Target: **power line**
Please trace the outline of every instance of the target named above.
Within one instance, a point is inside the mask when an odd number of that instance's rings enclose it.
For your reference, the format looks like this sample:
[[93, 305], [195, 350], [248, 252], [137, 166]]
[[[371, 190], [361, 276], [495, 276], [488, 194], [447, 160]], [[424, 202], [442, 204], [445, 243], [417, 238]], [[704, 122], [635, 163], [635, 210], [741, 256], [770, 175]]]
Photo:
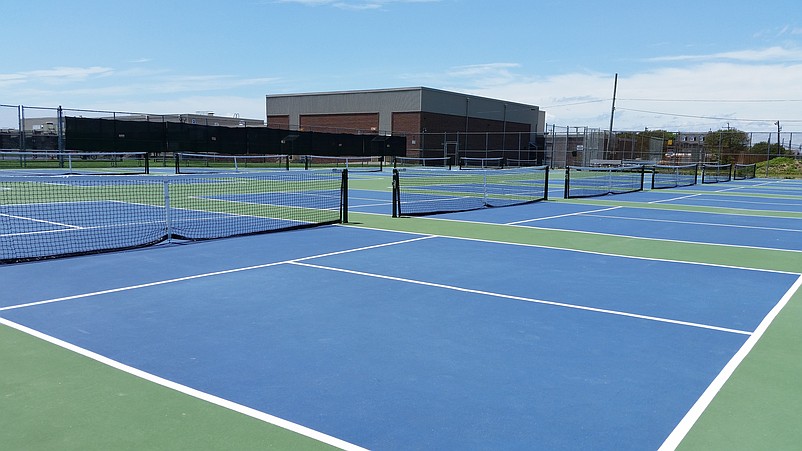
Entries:
[[[625, 108], [619, 107], [618, 110], [660, 115], [691, 118], [698, 119], [704, 119], [726, 121], [756, 122], [770, 122], [774, 123], [778, 119], [748, 119], [728, 117], [705, 116], [701, 115], [694, 115], [674, 113], [653, 111]], [[781, 119], [782, 122], [798, 123], [802, 123], [802, 120], [797, 120]]]
[[605, 102], [609, 101], [611, 99], [598, 99], [594, 100], [591, 100], [579, 102], [563, 104], [559, 104], [541, 107], [541, 108], [545, 109], [552, 108], [556, 108], [570, 106], [588, 104], [594, 103]]
[[702, 103], [773, 103], [796, 102], [802, 102], [802, 99], [745, 99], [741, 100], [735, 99], [665, 99], [643, 98], [630, 98], [628, 99], [621, 99], [619, 100], [633, 101], [666, 102]]

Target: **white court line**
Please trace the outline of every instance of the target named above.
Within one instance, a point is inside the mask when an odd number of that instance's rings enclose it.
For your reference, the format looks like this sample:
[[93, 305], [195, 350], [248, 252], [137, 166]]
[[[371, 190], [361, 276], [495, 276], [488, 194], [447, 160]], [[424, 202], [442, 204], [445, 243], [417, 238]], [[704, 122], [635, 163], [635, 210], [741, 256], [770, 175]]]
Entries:
[[39, 301], [32, 302], [4, 307], [0, 307], [0, 312], [53, 303], [114, 293], [127, 291], [185, 281], [252, 270], [264, 268], [296, 262], [325, 257], [402, 244], [433, 238], [433, 235], [426, 235], [404, 240], [367, 246], [339, 251], [335, 251], [327, 253], [295, 259], [250, 266], [206, 273], [159, 281], [86, 293]]
[[673, 220], [650, 218], [643, 218], [623, 216], [599, 215], [593, 215], [593, 217], [613, 219], [619, 219], [636, 221], [673, 223], [675, 224], [697, 225], [719, 227], [740, 228], [757, 230], [762, 231], [774, 231], [797, 232], [802, 233], [802, 229], [794, 229], [771, 227], [755, 226], [732, 224], [712, 223], [706, 222]]
[[710, 404], [716, 395], [760, 339], [774, 320], [802, 285], [802, 277], [801, 275], [780, 300], [774, 308], [770, 311], [752, 334], [725, 366], [662, 444], [659, 450], [664, 451], [673, 450], [677, 447]]
[[[721, 202], [741, 204], [771, 205], [772, 206], [798, 206], [801, 204], [795, 203], [773, 202], [767, 202], [768, 199], [764, 200], [747, 200], [719, 199], [714, 197], [708, 200], [714, 202]], [[795, 200], [793, 199], [781, 199], [784, 200]], [[778, 211], [788, 213], [788, 212], [780, 210]], [[731, 207], [736, 209], [739, 207]]]
[[407, 283], [487, 296], [553, 306], [572, 309], [652, 321], [698, 328], [743, 335], [750, 335], [752, 332], [697, 323], [619, 311], [559, 302], [491, 292], [411, 279], [326, 266], [300, 262], [301, 261], [293, 261], [288, 264], [369, 277]]
[[[0, 216], [27, 221], [34, 222], [42, 223], [75, 229], [82, 229], [85, 227], [78, 226], [52, 221], [43, 220], [34, 218], [15, 215], [7, 214], [0, 214]], [[5, 234], [2, 236], [10, 236], [10, 234]]]
[[[349, 209], [357, 209], [367, 207], [375, 207], [392, 205], [392, 201], [380, 201], [375, 199], [355, 199], [357, 200], [370, 200], [374, 202], [374, 203], [368, 203], [356, 205], [350, 204], [355, 198], [349, 197]], [[375, 202], [380, 202], [376, 204]], [[363, 212], [358, 212], [361, 213]]]
[[698, 193], [700, 194], [693, 194], [666, 199], [647, 202], [647, 204], [654, 204], [666, 202], [670, 202], [689, 198], [696, 197], [702, 195], [702, 193]]
[[161, 386], [242, 414], [296, 433], [344, 450], [355, 451], [364, 450], [364, 448], [301, 425], [199, 390], [186, 386], [141, 370], [43, 333], [14, 322], [0, 318], [0, 324], [4, 325], [96, 361], [100, 363]]
[[623, 208], [622, 206], [616, 206], [594, 210], [576, 212], [572, 213], [544, 217], [524, 220], [506, 223], [503, 225], [516, 225], [525, 223], [551, 219], [556, 219], [566, 217], [588, 214], [607, 211]]
[[[783, 252], [802, 253], [802, 250], [794, 250], [743, 245], [716, 243], [697, 241], [678, 240], [665, 238], [653, 238], [638, 236], [573, 229], [522, 225], [508, 225], [512, 227], [516, 227], [537, 230], [615, 237], [636, 240], [676, 243], [707, 246], [764, 250]], [[439, 235], [443, 237], [448, 238], [472, 240], [543, 248], [612, 256], [659, 261], [674, 262], [750, 270], [781, 273], [798, 274], [795, 272], [745, 267], [689, 261], [641, 257], [623, 254], [604, 253], [563, 247], [558, 247], [539, 244], [528, 244], [495, 240], [484, 240], [457, 236]], [[480, 224], [494, 226], [505, 226], [505, 224], [444, 218], [430, 218], [426, 220], [437, 221], [456, 222], [470, 224]]]

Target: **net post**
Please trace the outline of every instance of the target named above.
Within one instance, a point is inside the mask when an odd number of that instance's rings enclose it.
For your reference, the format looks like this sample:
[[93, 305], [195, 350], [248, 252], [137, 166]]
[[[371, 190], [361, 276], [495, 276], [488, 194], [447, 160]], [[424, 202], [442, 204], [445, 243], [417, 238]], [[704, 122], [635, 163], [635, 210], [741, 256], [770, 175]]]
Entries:
[[163, 196], [164, 200], [165, 216], [166, 238], [168, 243], [172, 242], [172, 235], [171, 212], [170, 206], [169, 185], [169, 181], [164, 179], [163, 184]]
[[483, 197], [483, 202], [485, 206], [488, 206], [488, 199], [487, 178], [487, 171], [485, 168], [483, 171], [483, 192], [484, 190]]
[[640, 191], [643, 191], [644, 189], [645, 166], [646, 165], [640, 165]]
[[304, 157], [304, 170], [308, 170], [309, 168], [309, 162], [310, 158], [308, 155]]
[[397, 219], [400, 215], [400, 198], [399, 173], [397, 169], [393, 169], [392, 182], [392, 217]]
[[564, 194], [564, 198], [567, 199], [569, 198], [570, 175], [570, 166], [566, 165], [565, 169], [565, 173]]
[[180, 174], [180, 165], [179, 161], [180, 159], [180, 155], [177, 151], [174, 155], [174, 160], [175, 172], [176, 174]]
[[549, 182], [549, 167], [545, 165], [544, 191], [544, 195], [543, 200], [548, 200], [548, 196], [549, 188], [548, 190]]
[[149, 174], [150, 173], [149, 168], [149, 156], [150, 152], [145, 152], [144, 157], [144, 172], [145, 174]]
[[344, 169], [342, 172], [341, 193], [341, 212], [340, 223], [348, 223], [348, 169]]
[[285, 169], [289, 171], [290, 167], [290, 155], [285, 155], [284, 158], [285, 165]]

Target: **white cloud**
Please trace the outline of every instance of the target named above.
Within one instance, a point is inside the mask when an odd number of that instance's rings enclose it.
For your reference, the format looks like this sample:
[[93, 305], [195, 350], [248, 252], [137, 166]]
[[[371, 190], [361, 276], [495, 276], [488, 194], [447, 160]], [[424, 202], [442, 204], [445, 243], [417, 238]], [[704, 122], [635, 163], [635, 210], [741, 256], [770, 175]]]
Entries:
[[657, 62], [702, 61], [712, 61], [723, 60], [747, 62], [797, 62], [802, 61], [802, 49], [792, 48], [787, 48], [776, 46], [763, 49], [753, 50], [754, 49], [709, 54], [664, 56], [647, 59], [647, 61]]
[[[771, 128], [776, 120], [785, 121], [785, 131], [802, 131], [802, 63], [782, 64], [731, 62], [710, 62], [706, 63], [661, 68], [630, 74], [619, 74], [614, 128], [638, 130], [644, 128], [678, 130], [704, 130], [730, 126], [757, 131]], [[445, 71], [439, 78], [429, 73], [426, 78], [438, 88], [537, 105], [546, 111], [548, 123], [563, 126], [587, 126], [606, 129], [609, 125], [615, 74], [590, 72], [561, 74], [548, 77], [528, 77], [517, 73], [518, 66], [502, 63], [467, 67], [482, 70], [467, 70], [463, 67]]]
[[[217, 117], [232, 117], [237, 114], [240, 118], [255, 119], [265, 119], [265, 101], [263, 96], [256, 97], [231, 95], [227, 96], [193, 95], [181, 97], [172, 97], [168, 99], [134, 99], [115, 103], [115, 110], [120, 111], [141, 112], [155, 114], [178, 114], [199, 111], [213, 111]], [[94, 103], [83, 108], [104, 110], [109, 108], [103, 103]]]
[[59, 83], [59, 84], [85, 80], [92, 78], [105, 77], [113, 74], [114, 70], [110, 68], [97, 66], [87, 67], [72, 67], [63, 66], [47, 69], [37, 70], [21, 72], [16, 75], [30, 82]]
[[[22, 99], [28, 104], [49, 98], [49, 102], [63, 103], [70, 98], [103, 98], [111, 100], [128, 97], [140, 97], [150, 95], [172, 95], [193, 92], [206, 93], [265, 87], [278, 79], [267, 77], [240, 77], [229, 75], [176, 75], [167, 70], [135, 68], [120, 70], [104, 67], [95, 66], [91, 67], [59, 67], [9, 74], [0, 74], [0, 98], [10, 100], [15, 97]], [[267, 89], [259, 89], [260, 94]]]

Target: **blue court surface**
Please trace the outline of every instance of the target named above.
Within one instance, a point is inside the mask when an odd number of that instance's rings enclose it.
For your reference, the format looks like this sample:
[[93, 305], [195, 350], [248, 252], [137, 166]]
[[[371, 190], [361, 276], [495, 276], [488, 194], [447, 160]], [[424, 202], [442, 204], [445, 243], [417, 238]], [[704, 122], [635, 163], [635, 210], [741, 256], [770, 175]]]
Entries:
[[[747, 248], [782, 257], [802, 252], [802, 183], [746, 181], [576, 200], [559, 200], [418, 218], [390, 218], [390, 192], [350, 189], [349, 204], [355, 223], [200, 242], [177, 242], [121, 252], [1, 266], [0, 322], [28, 331], [118, 369], [345, 449], [634, 449], [658, 449], [721, 375], [750, 349], [800, 285], [800, 272], [745, 268], [746, 263], [717, 264], [616, 255], [614, 242], [602, 253], [506, 241], [505, 233], [547, 236], [565, 232], [578, 239], [624, 237], [669, 247], [679, 243], [703, 243], [693, 249]], [[100, 240], [115, 233], [106, 224], [101, 236], [91, 236], [98, 227], [84, 212], [102, 210], [110, 218], [121, 217], [120, 233], [153, 228], [142, 240], [163, 240], [165, 209], [157, 205], [91, 200], [37, 206], [34, 217], [26, 204], [5, 205], [0, 212], [5, 225], [21, 223], [17, 233], [43, 240], [61, 240], [67, 248], [77, 236]], [[278, 197], [263, 192], [216, 194], [200, 197], [210, 203], [313, 207], [315, 199], [334, 192], [310, 190]], [[232, 220], [254, 219], [254, 230], [272, 229], [260, 223], [281, 220], [267, 217], [178, 208], [169, 215], [177, 232], [199, 223], [220, 222], [224, 233]], [[449, 226], [494, 231], [483, 240], [475, 234], [448, 233]], [[430, 232], [401, 232], [408, 223]]]
[[531, 206], [511, 207], [496, 211], [492, 216], [476, 211], [438, 215], [437, 218], [445, 220], [478, 221], [544, 229], [577, 231], [620, 236], [748, 247], [796, 251], [802, 251], [802, 222], [799, 218], [760, 216], [731, 213], [719, 213], [666, 210], [642, 207], [620, 206], [607, 206], [595, 204], [548, 202], [537, 204], [537, 209]]
[[6, 294], [0, 302], [1, 317], [158, 377], [263, 412], [360, 447], [382, 449], [656, 449], [794, 283], [798, 274], [615, 256], [531, 246], [335, 226], [321, 228], [2, 267]]

